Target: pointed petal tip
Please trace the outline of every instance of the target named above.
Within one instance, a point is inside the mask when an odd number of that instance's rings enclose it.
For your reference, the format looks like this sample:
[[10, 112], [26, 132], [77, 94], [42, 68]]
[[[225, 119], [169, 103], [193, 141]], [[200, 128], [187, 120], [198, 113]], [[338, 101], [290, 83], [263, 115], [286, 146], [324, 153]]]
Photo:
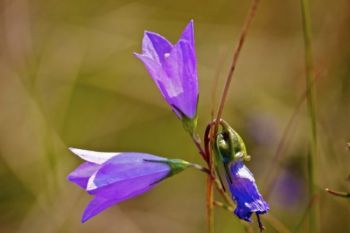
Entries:
[[140, 59], [145, 55], [135, 52], [133, 52], [134, 57], [138, 58], [139, 59]]
[[69, 146], [69, 150], [76, 155], [85, 161], [97, 164], [102, 164], [111, 158], [121, 153], [117, 152], [102, 152], [87, 150], [70, 147]]
[[148, 36], [156, 33], [146, 30], [144, 32], [144, 36]]
[[[91, 211], [91, 208], [94, 208], [94, 206], [91, 206], [91, 204], [94, 200], [94, 199], [90, 201], [90, 202], [84, 211], [82, 216], [81, 219], [81, 223], [85, 223], [86, 222], [98, 214], [100, 211], [97, 212]], [[96, 206], [95, 207], [96, 209]]]
[[81, 223], [84, 223], [89, 220], [92, 216], [86, 216], [84, 213], [81, 219]]
[[144, 32], [144, 36], [150, 37], [151, 36], [157, 36], [162, 37], [165, 38], [159, 34], [158, 33], [146, 30]]
[[147, 37], [149, 39], [150, 39], [154, 36], [160, 36], [160, 35], [154, 32], [149, 31], [145, 30], [143, 35], [143, 39], [145, 39]]
[[182, 40], [189, 41], [192, 46], [194, 47], [194, 23], [193, 19], [191, 19], [188, 24], [187, 24], [180, 37], [179, 41]]
[[170, 47], [170, 48], [172, 47], [172, 43], [169, 41], [163, 36], [158, 33], [145, 30], [144, 33], [144, 40], [146, 36], [152, 43], [156, 43], [159, 47], [158, 43], [163, 44], [163, 46]]
[[72, 181], [73, 179], [72, 173], [69, 173], [66, 177], [66, 179], [70, 182], [74, 182]]
[[81, 149], [72, 147], [67, 148], [70, 149], [68, 150], [77, 155], [79, 155], [80, 152], [84, 150]]

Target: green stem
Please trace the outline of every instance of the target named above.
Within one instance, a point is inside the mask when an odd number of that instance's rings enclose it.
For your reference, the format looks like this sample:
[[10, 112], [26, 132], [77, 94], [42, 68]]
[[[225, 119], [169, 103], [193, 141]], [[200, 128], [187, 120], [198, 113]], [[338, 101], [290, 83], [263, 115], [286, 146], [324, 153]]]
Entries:
[[310, 213], [312, 207], [315, 203], [316, 202], [316, 198], [315, 196], [310, 199], [308, 204], [300, 220], [296, 226], [293, 231], [293, 233], [297, 233], [300, 232], [301, 229], [306, 219], [309, 214], [309, 211]]
[[[305, 58], [306, 78], [306, 82], [308, 91], [307, 96], [308, 112], [309, 112], [311, 139], [311, 146], [308, 170], [310, 179], [309, 185], [310, 199], [318, 194], [317, 193], [315, 182], [317, 174], [316, 175], [317, 168], [316, 164], [317, 160], [317, 137], [316, 116], [314, 94], [314, 89], [312, 84], [314, 75], [313, 70], [312, 44], [311, 35], [311, 20], [310, 13], [309, 0], [301, 0], [301, 6], [302, 20], [304, 43]], [[318, 226], [319, 220], [319, 206], [316, 202], [312, 207], [309, 217], [310, 225], [310, 232], [319, 232]]]

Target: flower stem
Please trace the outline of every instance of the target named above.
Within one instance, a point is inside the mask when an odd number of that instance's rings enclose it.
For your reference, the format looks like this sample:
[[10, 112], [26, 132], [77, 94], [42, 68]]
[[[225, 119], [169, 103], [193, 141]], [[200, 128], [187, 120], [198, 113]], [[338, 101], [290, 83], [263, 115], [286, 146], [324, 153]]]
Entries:
[[208, 175], [207, 180], [207, 213], [208, 221], [208, 233], [214, 233], [214, 217], [213, 198], [214, 200], [213, 185], [214, 181], [212, 177]]
[[196, 169], [207, 174], [208, 175], [210, 175], [211, 174], [209, 169], [198, 164], [192, 163], [190, 163], [190, 165], [191, 167]]
[[206, 203], [207, 209], [208, 231], [210, 233], [214, 233], [214, 191], [213, 189], [214, 185], [220, 194], [225, 200], [228, 204], [232, 206], [233, 202], [227, 194], [221, 185], [221, 184], [215, 175], [215, 170], [211, 155], [211, 151], [210, 144], [211, 140], [213, 137], [213, 127], [215, 123], [215, 119], [214, 121], [210, 122], [207, 127], [205, 133], [204, 140], [205, 144], [205, 148], [202, 147], [201, 141], [198, 135], [198, 133], [194, 132], [191, 133], [191, 137], [198, 150], [202, 157], [206, 162], [208, 166], [208, 169], [201, 166], [197, 164], [191, 164], [192, 167], [204, 172], [208, 174], [207, 180]]
[[198, 133], [194, 133], [196, 132], [190, 134], [193, 141], [198, 150], [199, 153], [206, 162], [208, 163], [208, 156], [205, 151], [202, 147], [200, 138], [198, 134]]
[[[314, 89], [312, 84], [313, 80], [314, 73], [313, 66], [312, 47], [311, 32], [311, 22], [310, 15], [309, 0], [301, 0], [301, 7], [302, 21], [303, 31], [304, 45], [305, 57], [306, 79], [306, 83], [308, 91], [307, 96], [307, 100], [309, 115], [310, 122], [311, 142], [311, 147], [309, 160], [309, 164], [308, 168], [310, 180], [309, 185], [310, 198], [315, 196], [317, 193], [315, 182], [316, 178], [317, 164], [316, 166], [317, 158], [317, 137], [316, 116], [314, 94]], [[310, 232], [319, 232], [318, 226], [319, 220], [319, 206], [317, 202], [312, 207], [309, 217], [310, 225]]]
[[265, 227], [262, 222], [260, 218], [260, 216], [257, 212], [256, 214], [257, 220], [260, 232], [262, 232], [265, 228]]
[[228, 92], [233, 76], [239, 56], [245, 40], [246, 36], [256, 12], [260, 0], [253, 0], [241, 31], [238, 42], [233, 55], [233, 58], [226, 81], [221, 99], [218, 111], [216, 118], [216, 123], [214, 133], [216, 133], [218, 128], [219, 121], [221, 118], [224, 107], [225, 101], [228, 94]]
[[[208, 229], [208, 233], [214, 233], [214, 213], [213, 202], [214, 196], [213, 189], [213, 185], [215, 178], [212, 168], [210, 158], [210, 153], [203, 149], [200, 138], [196, 132], [191, 132], [191, 137], [200, 154], [202, 157], [206, 162], [209, 168], [208, 171], [207, 183], [206, 194], [207, 217]], [[200, 167], [194, 166], [193, 167], [198, 169]]]
[[227, 205], [219, 201], [216, 201], [215, 199], [214, 204], [215, 206], [220, 207], [230, 212], [231, 214], [234, 210], [234, 207], [230, 205]]

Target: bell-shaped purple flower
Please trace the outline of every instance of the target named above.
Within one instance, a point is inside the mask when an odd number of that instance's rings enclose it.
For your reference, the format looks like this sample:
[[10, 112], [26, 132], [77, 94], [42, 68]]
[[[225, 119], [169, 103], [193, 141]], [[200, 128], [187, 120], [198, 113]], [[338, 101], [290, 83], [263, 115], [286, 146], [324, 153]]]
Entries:
[[192, 120], [196, 118], [198, 98], [198, 84], [194, 38], [193, 22], [192, 19], [183, 32], [177, 43], [173, 45], [169, 41], [159, 34], [145, 31], [142, 43], [142, 54], [135, 53], [135, 56], [142, 61], [165, 99], [172, 109], [181, 120], [185, 118]]
[[130, 152], [114, 153], [98, 152], [79, 149], [74, 148], [70, 148], [71, 151], [86, 161], [75, 170], [68, 175], [68, 180], [76, 184], [87, 191], [90, 195], [94, 195], [94, 199], [89, 204], [85, 210], [82, 218], [82, 222], [86, 221], [99, 213], [109, 207], [125, 200], [135, 197], [148, 191], [154, 187], [162, 180], [186, 168], [190, 164], [182, 160], [172, 160], [148, 154]]
[[233, 198], [235, 199], [237, 206], [234, 212], [239, 218], [244, 220], [250, 222], [252, 213], [261, 214], [266, 213], [269, 209], [269, 207], [259, 192], [252, 173], [250, 171], [243, 163], [242, 161], [237, 161], [232, 163], [230, 167], [231, 177], [232, 182], [229, 187]]

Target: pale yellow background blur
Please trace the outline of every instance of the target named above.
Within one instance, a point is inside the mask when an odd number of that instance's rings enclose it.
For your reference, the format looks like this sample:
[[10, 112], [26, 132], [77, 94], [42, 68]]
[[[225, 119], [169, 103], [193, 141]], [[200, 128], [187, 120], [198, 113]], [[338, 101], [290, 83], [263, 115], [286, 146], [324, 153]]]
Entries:
[[[213, 1], [183, 0], [150, 1], [108, 0], [101, 1], [85, 0], [2, 0], [0, 4], [0, 233], [110, 233], [193, 233], [206, 231], [205, 200], [205, 176], [194, 170], [188, 170], [164, 182], [150, 192], [109, 209], [84, 224], [80, 223], [81, 214], [91, 197], [66, 180], [66, 175], [82, 162], [67, 150], [69, 146], [105, 151], [137, 151], [202, 163], [190, 139], [161, 96], [142, 64], [131, 53], [140, 51], [143, 30], [159, 32], [174, 43], [190, 19], [194, 19], [200, 90], [199, 115], [199, 129], [202, 134], [213, 106], [212, 93], [214, 77], [220, 77], [217, 93], [221, 92], [237, 38], [249, 5], [247, 0], [217, 0]], [[253, 160], [248, 165], [255, 175], [260, 190], [270, 202], [271, 214], [292, 230], [301, 222], [308, 205], [306, 162], [309, 138], [308, 116], [304, 102], [295, 120], [282, 150], [280, 162], [273, 160], [281, 136], [305, 89], [303, 42], [299, 1], [285, 0], [262, 1], [248, 36], [239, 61], [224, 113], [224, 118], [243, 136]], [[321, 190], [327, 187], [350, 192], [350, 183], [345, 180], [350, 172], [350, 152], [346, 148], [346, 143], [350, 138], [349, 118], [350, 114], [350, 3], [346, 0], [314, 1], [312, 5], [313, 42], [315, 66], [318, 79], [316, 84], [317, 120], [319, 134], [318, 183], [322, 232], [350, 232], [350, 209], [349, 200], [333, 197]], [[216, 233], [244, 232], [243, 226], [235, 216], [221, 209], [216, 209]], [[269, 178], [273, 186], [267, 184], [266, 179], [273, 169], [278, 174]], [[268, 232], [276, 232], [265, 220]], [[305, 220], [300, 232], [306, 232], [307, 224]], [[257, 225], [253, 224], [253, 229], [257, 233]]]

